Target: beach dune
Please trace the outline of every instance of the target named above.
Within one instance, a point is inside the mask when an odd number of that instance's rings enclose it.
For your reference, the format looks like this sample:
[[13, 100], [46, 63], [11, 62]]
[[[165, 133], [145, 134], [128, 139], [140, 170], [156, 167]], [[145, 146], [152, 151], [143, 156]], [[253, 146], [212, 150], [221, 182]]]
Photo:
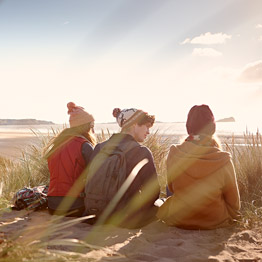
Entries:
[[[131, 261], [138, 262], [149, 261], [174, 262], [172, 261], [183, 262], [221, 261], [225, 262], [238, 261], [244, 262], [251, 261], [255, 262], [262, 261], [262, 228], [256, 228], [249, 230], [240, 229], [236, 225], [229, 228], [202, 231], [196, 230], [185, 230], [174, 227], [169, 227], [159, 221], [151, 224], [141, 229], [125, 229], [112, 226], [91, 226], [85, 223], [79, 222], [48, 235], [48, 241], [55, 239], [63, 239], [67, 238], [87, 241], [90, 244], [101, 247], [97, 249], [85, 249], [81, 250], [81, 255], [87, 258], [92, 258], [92, 261], [107, 261], [117, 256], [116, 260], [120, 262]], [[25, 210], [19, 211], [11, 211], [8, 208], [7, 211], [1, 210], [0, 215], [0, 250], [1, 248], [1, 243], [6, 239], [14, 238], [22, 243], [31, 242], [47, 232], [49, 227], [52, 226], [54, 218], [59, 219], [55, 216], [50, 216], [47, 210], [41, 211], [29, 212]], [[32, 133], [24, 133], [0, 132], [0, 156], [17, 160], [27, 146], [39, 143], [39, 138]], [[50, 244], [48, 250], [54, 249], [68, 251], [75, 251], [74, 247], [59, 245], [55, 246]], [[72, 218], [62, 218], [60, 223], [72, 221]]]
[[[86, 240], [89, 244], [100, 246], [100, 248], [92, 250], [86, 249], [79, 251], [85, 258], [92, 258], [92, 261], [107, 261], [113, 257], [118, 256], [117, 261], [132, 261], [136, 262], [151, 261], [171, 262], [176, 261], [180, 262], [221, 261], [262, 261], [262, 246], [261, 229], [257, 230], [247, 230], [241, 231], [236, 227], [224, 228], [213, 230], [200, 231], [198, 230], [185, 230], [174, 227], [169, 227], [162, 223], [157, 221], [141, 229], [125, 229], [112, 226], [93, 226], [80, 222], [49, 235], [49, 242], [53, 239], [70, 238], [82, 240]], [[35, 238], [35, 227], [38, 226], [37, 232], [40, 234], [46, 230], [56, 216], [50, 216], [47, 211], [43, 211], [29, 212], [24, 210], [22, 211], [14, 211], [3, 213], [0, 217], [0, 236], [3, 238], [9, 238], [14, 235], [19, 236], [18, 241], [26, 242], [30, 238]], [[74, 251], [74, 247], [60, 245], [58, 246], [49, 246], [48, 249], [57, 249], [67, 251]], [[62, 218], [60, 223], [72, 220], [72, 218]]]

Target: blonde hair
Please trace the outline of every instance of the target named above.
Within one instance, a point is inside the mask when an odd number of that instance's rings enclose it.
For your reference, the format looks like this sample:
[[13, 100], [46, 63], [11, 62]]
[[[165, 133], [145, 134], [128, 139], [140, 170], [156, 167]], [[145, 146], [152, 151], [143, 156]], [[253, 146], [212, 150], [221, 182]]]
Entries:
[[66, 128], [63, 130], [56, 136], [51, 139], [48, 144], [44, 149], [44, 158], [48, 159], [51, 155], [63, 145], [69, 141], [73, 138], [78, 136], [82, 136], [86, 138], [89, 143], [94, 147], [96, 143], [96, 139], [94, 135], [92, 130], [93, 128], [93, 122], [89, 122], [89, 123], [82, 125], [74, 127]]
[[215, 134], [210, 136], [211, 135], [202, 134], [200, 135], [195, 135], [199, 138], [197, 140], [193, 138], [195, 136], [191, 136], [191, 135], [186, 138], [185, 141], [189, 141], [198, 145], [207, 146], [218, 147], [216, 148], [222, 149], [221, 143], [217, 136]]

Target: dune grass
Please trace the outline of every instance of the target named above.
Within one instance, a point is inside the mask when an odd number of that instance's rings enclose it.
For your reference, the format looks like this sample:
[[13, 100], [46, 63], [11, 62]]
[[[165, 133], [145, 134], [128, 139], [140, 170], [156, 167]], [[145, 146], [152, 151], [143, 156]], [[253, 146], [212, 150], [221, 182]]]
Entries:
[[[246, 133], [244, 136], [244, 145], [240, 146], [234, 143], [234, 137], [232, 137], [232, 144], [225, 144], [226, 150], [230, 152], [235, 166], [240, 192], [242, 205], [241, 212], [241, 217], [238, 223], [241, 228], [251, 228], [261, 224], [262, 210], [262, 138], [259, 133], [255, 134]], [[53, 131], [53, 135], [43, 136], [36, 133], [39, 140], [38, 146], [32, 145], [22, 152], [22, 155], [19, 161], [13, 162], [10, 159], [0, 158], [0, 209], [9, 208], [14, 193], [25, 186], [33, 187], [39, 185], [48, 184], [49, 180], [49, 173], [46, 161], [42, 156], [43, 149], [51, 138], [57, 132]], [[0, 239], [0, 261], [85, 261], [91, 261], [81, 253], [77, 252], [62, 252], [58, 250], [52, 249], [52, 246], [59, 245], [65, 245], [91, 249], [102, 248], [90, 246], [84, 241], [80, 241], [75, 239], [57, 239], [52, 242], [42, 235], [36, 235], [32, 241], [27, 243], [23, 243], [17, 242], [17, 239]], [[161, 190], [161, 194], [164, 195], [166, 183], [166, 167], [165, 162], [170, 145], [170, 141], [157, 132], [155, 132], [148, 137], [144, 144], [151, 150], [155, 160], [156, 168], [158, 173]], [[49, 226], [53, 233], [64, 225], [64, 229], [72, 223], [80, 223], [77, 219], [72, 219], [70, 223], [65, 225], [60, 221], [55, 221]], [[102, 142], [110, 136], [110, 132], [106, 131], [101, 133], [97, 138], [98, 142]], [[114, 258], [119, 257], [115, 253]]]
[[[39, 140], [38, 146], [34, 145], [30, 145], [27, 149], [21, 152], [21, 157], [19, 161], [13, 162], [10, 159], [0, 158], [0, 172], [4, 175], [0, 177], [0, 209], [8, 208], [12, 202], [13, 194], [25, 186], [32, 187], [39, 185], [48, 184], [49, 180], [49, 173], [46, 160], [42, 157], [43, 148], [45, 148], [49, 141], [57, 132], [53, 131], [53, 134], [46, 137], [36, 133], [35, 134]], [[48, 241], [45, 234], [43, 235], [40, 230], [36, 230], [36, 228], [32, 228], [32, 232], [40, 232], [26, 242], [20, 243], [17, 238], [7, 239], [0, 239], [0, 261], [68, 261], [94, 261], [91, 259], [87, 258], [82, 254], [78, 252], [57, 250], [55, 246], [68, 246], [86, 250], [102, 249], [104, 247], [99, 247], [89, 246], [86, 242], [75, 239], [69, 239], [65, 238]], [[168, 144], [163, 142], [158, 134], [154, 133], [145, 143], [146, 146], [150, 147], [155, 158], [156, 162], [156, 167], [159, 173], [159, 180], [161, 184], [161, 178], [164, 191], [165, 177], [164, 159], [168, 149]], [[59, 230], [64, 223], [58, 220], [50, 223], [49, 231], [54, 233]], [[102, 132], [97, 137], [98, 142], [102, 142], [111, 135], [108, 130]], [[70, 223], [66, 224], [64, 228], [71, 226], [74, 223], [79, 223], [78, 219], [72, 219]], [[115, 251], [111, 260], [114, 260], [120, 256]], [[92, 236], [95, 235], [95, 232], [90, 232]]]
[[[13, 194], [25, 186], [33, 187], [39, 185], [44, 185], [49, 183], [49, 172], [46, 160], [42, 157], [43, 149], [52, 137], [59, 132], [54, 130], [47, 137], [34, 132], [39, 140], [38, 145], [31, 145], [25, 150], [21, 152], [21, 158], [16, 162], [0, 157], [0, 208], [6, 207], [10, 204]], [[234, 135], [231, 144], [225, 144], [225, 149], [231, 153], [237, 176], [242, 205], [242, 213], [247, 213], [255, 208], [256, 212], [260, 213], [259, 207], [262, 207], [262, 137], [260, 133], [252, 134], [248, 132], [244, 134], [244, 144], [240, 146], [234, 143]], [[152, 152], [154, 159], [159, 179], [159, 183], [161, 188], [161, 194], [164, 195], [166, 183], [166, 159], [170, 144], [170, 140], [164, 137], [157, 131], [150, 135], [144, 143]], [[97, 137], [97, 141], [101, 142], [111, 136], [108, 130], [100, 133]]]
[[226, 144], [226, 149], [231, 153], [237, 176], [241, 200], [241, 206], [242, 204], [240, 222], [242, 226], [249, 228], [262, 223], [262, 137], [260, 133], [254, 134], [247, 132], [243, 135], [244, 137], [244, 143], [240, 145], [234, 143], [234, 135], [232, 138], [232, 144], [230, 145]]
[[15, 192], [24, 187], [33, 187], [39, 185], [43, 185], [48, 184], [49, 180], [49, 172], [48, 167], [46, 161], [42, 156], [42, 149], [45, 147], [51, 136], [44, 136], [40, 134], [35, 133], [40, 143], [30, 145], [24, 150], [22, 150], [20, 159], [14, 162], [8, 159], [0, 157], [0, 174], [1, 172], [0, 181], [0, 208], [6, 207], [12, 198]]

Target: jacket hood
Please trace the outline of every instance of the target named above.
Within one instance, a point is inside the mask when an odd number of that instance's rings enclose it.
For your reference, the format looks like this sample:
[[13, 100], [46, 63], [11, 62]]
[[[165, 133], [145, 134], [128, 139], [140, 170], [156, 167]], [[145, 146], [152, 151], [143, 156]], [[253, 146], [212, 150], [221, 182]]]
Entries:
[[216, 171], [221, 168], [230, 161], [231, 155], [227, 152], [222, 151], [218, 148], [214, 147], [197, 145], [191, 142], [186, 141], [180, 145], [172, 145], [170, 149], [167, 161], [168, 171], [174, 174], [179, 175], [185, 174], [193, 178], [199, 178], [204, 177]]

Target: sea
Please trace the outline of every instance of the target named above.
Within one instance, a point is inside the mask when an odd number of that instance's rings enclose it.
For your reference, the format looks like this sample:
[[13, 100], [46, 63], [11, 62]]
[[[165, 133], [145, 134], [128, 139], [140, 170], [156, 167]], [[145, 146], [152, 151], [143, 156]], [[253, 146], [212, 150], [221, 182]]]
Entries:
[[[3, 139], [8, 135], [8, 136], [12, 135], [12, 137], [24, 135], [25, 136], [34, 136], [35, 134], [39, 134], [43, 135], [52, 134], [60, 131], [67, 127], [66, 124], [56, 124], [52, 125], [0, 125], [0, 138]], [[229, 142], [232, 137], [240, 138], [244, 136], [244, 134], [255, 134], [261, 130], [258, 125], [253, 125], [242, 122], [216, 122], [216, 134], [219, 139], [223, 142]], [[179, 143], [180, 140], [187, 135], [185, 122], [156, 122], [149, 132], [154, 133], [156, 132], [163, 137], [169, 137], [172, 143]], [[95, 133], [98, 134], [104, 133], [105, 134], [112, 134], [120, 131], [119, 126], [115, 123], [95, 123]], [[240, 145], [243, 141], [239, 141]]]

